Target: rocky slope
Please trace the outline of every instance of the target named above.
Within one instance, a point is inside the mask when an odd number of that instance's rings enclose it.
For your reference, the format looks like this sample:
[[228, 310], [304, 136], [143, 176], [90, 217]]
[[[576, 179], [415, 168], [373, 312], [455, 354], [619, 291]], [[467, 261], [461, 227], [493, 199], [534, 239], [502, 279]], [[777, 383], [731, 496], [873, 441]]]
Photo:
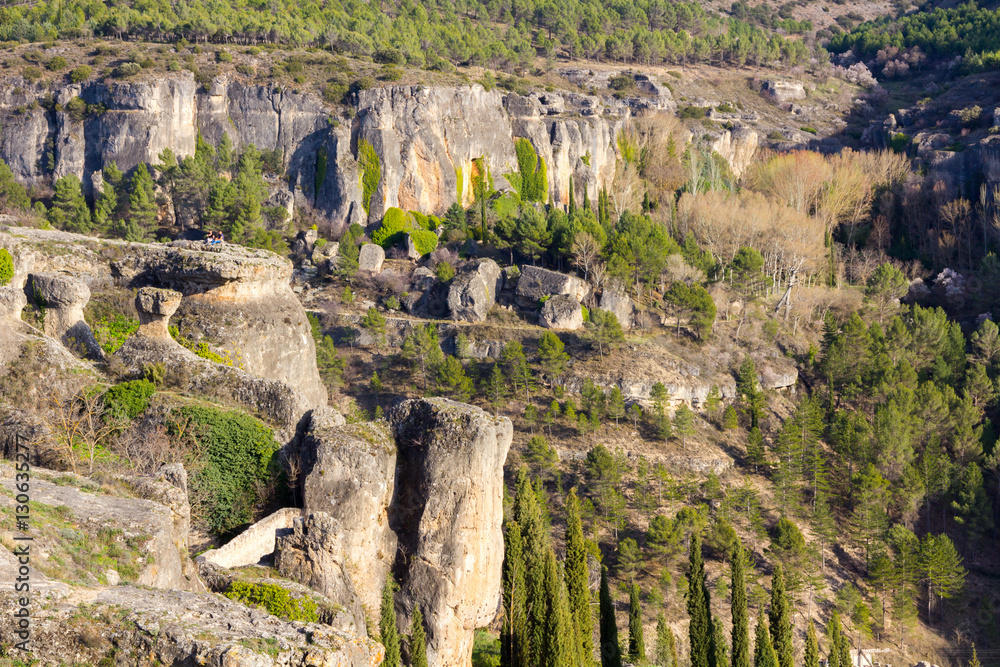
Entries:
[[[39, 104], [50, 91], [17, 79], [0, 91], [0, 156], [25, 185], [41, 185], [50, 177], [77, 174], [89, 193], [101, 169], [113, 161], [126, 172], [141, 162], [153, 164], [167, 147], [180, 157], [194, 153], [197, 134], [214, 143], [226, 132], [237, 147], [252, 144], [261, 149], [281, 151], [288, 179], [274, 185], [276, 203], [312, 204], [337, 223], [380, 219], [388, 206], [441, 214], [453, 201], [472, 202], [473, 160], [480, 160], [499, 188], [507, 185], [503, 175], [517, 170], [514, 137], [528, 138], [547, 165], [550, 198], [567, 204], [571, 179], [581, 200], [585, 188], [591, 198], [614, 177], [617, 133], [627, 118], [642, 109], [674, 109], [670, 91], [657, 85], [653, 96], [628, 100], [572, 94], [534, 93], [526, 97], [485, 90], [480, 86], [444, 87], [396, 86], [359, 92], [351, 124], [334, 122], [330, 111], [318, 97], [217, 77], [207, 89], [198, 86], [188, 71], [152, 81], [122, 82], [98, 81], [66, 86], [55, 92], [54, 104]], [[358, 162], [358, 144], [363, 140], [374, 146], [382, 176], [365, 212]], [[73, 116], [65, 107], [76, 96], [101, 113]]]

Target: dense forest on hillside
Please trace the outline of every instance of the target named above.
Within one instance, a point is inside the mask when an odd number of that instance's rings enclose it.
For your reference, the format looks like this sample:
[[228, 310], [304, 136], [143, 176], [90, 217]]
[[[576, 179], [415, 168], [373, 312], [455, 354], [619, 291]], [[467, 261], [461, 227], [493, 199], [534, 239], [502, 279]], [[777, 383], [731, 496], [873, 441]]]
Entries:
[[454, 64], [480, 65], [506, 70], [532, 68], [538, 55], [623, 63], [649, 64], [707, 62], [777, 66], [804, 63], [812, 50], [800, 39], [782, 36], [771, 28], [800, 32], [812, 26], [761, 15], [751, 22], [708, 14], [698, 3], [655, 0], [606, 4], [580, 0], [509, 2], [408, 2], [397, 5], [352, 1], [323, 4], [286, 2], [279, 8], [272, 4], [249, 2], [217, 3], [188, 2], [181, 4], [167, 2], [113, 5], [89, 0], [54, 1], [0, 9], [0, 39], [39, 42], [95, 36], [163, 41], [271, 44], [324, 47], [346, 55], [420, 67], [447, 68]]

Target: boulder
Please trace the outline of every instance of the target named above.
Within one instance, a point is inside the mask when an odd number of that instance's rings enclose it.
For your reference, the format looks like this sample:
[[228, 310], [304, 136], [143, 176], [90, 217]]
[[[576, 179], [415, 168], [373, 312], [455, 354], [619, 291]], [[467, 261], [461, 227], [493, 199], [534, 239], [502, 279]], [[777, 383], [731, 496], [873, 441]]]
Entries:
[[557, 295], [547, 299], [542, 306], [539, 318], [539, 324], [544, 327], [554, 329], [577, 330], [583, 327], [584, 322], [581, 304], [571, 295]]
[[423, 292], [433, 287], [437, 282], [437, 277], [434, 271], [426, 267], [418, 267], [413, 272], [410, 278], [410, 285], [414, 291]]
[[490, 258], [467, 263], [453, 279], [448, 290], [447, 303], [452, 319], [473, 322], [483, 322], [495, 303], [497, 294], [502, 284], [502, 274], [498, 265]]
[[312, 252], [311, 261], [321, 275], [325, 275], [335, 270], [336, 266], [336, 262], [339, 252], [339, 242], [333, 242], [331, 241], [321, 245], [316, 244]]
[[382, 266], [385, 259], [385, 252], [383, 248], [377, 244], [367, 243], [361, 246], [359, 253], [359, 271], [367, 272], [373, 274], [377, 274], [381, 272]]
[[600, 309], [611, 312], [615, 315], [623, 329], [627, 330], [632, 327], [633, 311], [633, 306], [630, 298], [619, 284], [605, 289], [602, 293], [599, 304]]
[[518, 304], [526, 308], [535, 308], [540, 300], [545, 296], [570, 295], [579, 303], [583, 301], [590, 292], [589, 286], [581, 279], [557, 272], [532, 266], [522, 266], [516, 292]]
[[390, 524], [398, 535], [400, 552], [405, 555], [406, 569], [400, 575], [401, 590], [396, 608], [401, 627], [409, 627], [412, 611], [418, 604], [424, 616], [428, 632], [428, 659], [436, 667], [466, 667], [470, 664], [474, 631], [495, 619], [499, 602], [501, 568], [503, 556], [503, 467], [514, 432], [509, 418], [497, 418], [476, 407], [441, 398], [405, 400], [390, 412], [389, 419], [398, 449], [396, 494], [389, 514]]
[[33, 273], [30, 277], [30, 286], [35, 302], [45, 310], [43, 329], [45, 334], [60, 341], [69, 348], [78, 350], [89, 357], [97, 359], [103, 358], [103, 353], [84, 317], [83, 310], [90, 299], [91, 293], [86, 284], [76, 278], [56, 273]]
[[[301, 447], [303, 467], [306, 471], [303, 488], [305, 513], [316, 515], [323, 513], [339, 524], [345, 532], [338, 537], [337, 548], [343, 549], [349, 557], [340, 566], [350, 579], [361, 604], [370, 610], [378, 610], [385, 578], [395, 558], [396, 536], [389, 527], [387, 511], [393, 496], [396, 461], [396, 448], [386, 425], [382, 421], [345, 425], [328, 410], [315, 415], [303, 439]], [[283, 567], [292, 568], [289, 550], [309, 551], [310, 545], [290, 538], [285, 544], [281, 561]], [[304, 578], [302, 568], [297, 562], [294, 566], [297, 579], [313, 581], [323, 577], [323, 573], [312, 573]], [[335, 600], [334, 591], [317, 590]]]
[[768, 80], [763, 83], [761, 93], [775, 102], [780, 103], [790, 102], [795, 100], [806, 99], [805, 85], [801, 82], [782, 80]]

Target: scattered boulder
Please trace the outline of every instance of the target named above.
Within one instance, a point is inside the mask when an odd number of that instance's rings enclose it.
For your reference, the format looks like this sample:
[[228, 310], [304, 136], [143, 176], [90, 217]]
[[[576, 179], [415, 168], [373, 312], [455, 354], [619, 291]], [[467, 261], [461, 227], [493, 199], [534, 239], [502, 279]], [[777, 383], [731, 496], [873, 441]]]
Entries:
[[777, 103], [783, 103], [807, 98], [804, 83], [800, 82], [783, 80], [769, 80], [764, 82], [761, 91], [762, 94]]
[[30, 277], [30, 286], [35, 302], [44, 307], [44, 315], [43, 329], [45, 334], [60, 341], [71, 349], [80, 349], [86, 356], [98, 359], [103, 358], [103, 353], [84, 317], [83, 310], [90, 299], [91, 293], [86, 284], [79, 280], [65, 275], [54, 273], [33, 273]]
[[581, 279], [557, 272], [533, 266], [522, 266], [516, 292], [518, 304], [526, 308], [534, 308], [544, 296], [570, 295], [579, 303], [583, 301], [590, 292], [589, 286]]
[[385, 259], [385, 251], [381, 246], [371, 243], [366, 243], [361, 246], [359, 253], [359, 271], [367, 272], [372, 274], [376, 274], [380, 273]]
[[433, 287], [437, 282], [437, 277], [433, 270], [426, 267], [417, 267], [413, 272], [410, 278], [410, 284], [413, 290], [423, 292]]
[[298, 256], [307, 257], [311, 256], [313, 252], [315, 243], [318, 238], [318, 230], [310, 228], [299, 232], [290, 249], [292, 253]]
[[541, 309], [539, 324], [544, 327], [554, 329], [577, 330], [583, 327], [584, 322], [581, 304], [571, 295], [555, 295], [546, 300]]
[[328, 242], [322, 245], [316, 244], [312, 252], [311, 261], [318, 271], [320, 275], [325, 275], [333, 272], [336, 268], [336, 263], [339, 253], [339, 242]]
[[602, 310], [609, 311], [615, 315], [623, 329], [631, 329], [633, 321], [633, 306], [630, 298], [621, 285], [613, 285], [613, 286], [605, 288], [601, 295], [599, 306]]
[[412, 610], [419, 604], [428, 629], [428, 659], [436, 667], [466, 667], [470, 664], [474, 630], [493, 621], [499, 604], [501, 567], [503, 556], [503, 467], [513, 436], [512, 424], [508, 418], [495, 418], [479, 408], [442, 398], [405, 400], [390, 412], [389, 419], [398, 449], [396, 492], [389, 518], [408, 566], [400, 578], [401, 588], [397, 610], [401, 627], [409, 627]]
[[498, 265], [492, 259], [483, 259], [468, 263], [452, 281], [448, 290], [447, 303], [452, 319], [473, 322], [483, 322], [495, 303], [497, 294], [502, 284], [502, 273]]

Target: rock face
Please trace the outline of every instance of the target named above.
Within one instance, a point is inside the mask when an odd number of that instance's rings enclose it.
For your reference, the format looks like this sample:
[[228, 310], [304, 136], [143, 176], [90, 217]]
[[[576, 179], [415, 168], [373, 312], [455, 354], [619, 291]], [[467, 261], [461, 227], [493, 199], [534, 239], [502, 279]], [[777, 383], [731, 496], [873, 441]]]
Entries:
[[415, 605], [419, 605], [428, 627], [428, 662], [438, 667], [467, 667], [470, 662], [474, 629], [493, 620], [498, 606], [503, 547], [501, 528], [503, 516], [503, 465], [512, 440], [512, 424], [507, 418], [495, 419], [481, 409], [445, 399], [419, 399], [404, 401], [391, 412], [389, 418], [399, 448], [396, 493], [390, 513], [390, 524], [397, 533], [405, 570], [397, 574], [402, 588], [402, 627], [409, 627], [409, 617]]
[[385, 259], [385, 253], [383, 248], [377, 244], [367, 243], [361, 246], [358, 259], [359, 271], [375, 274], [380, 273]]
[[616, 317], [622, 328], [627, 330], [632, 327], [633, 315], [633, 306], [630, 298], [625, 292], [624, 287], [619, 284], [605, 288], [601, 295], [599, 305], [601, 309], [613, 313]]
[[576, 330], [582, 328], [584, 323], [581, 304], [571, 295], [557, 295], [547, 299], [542, 306], [539, 318], [539, 324], [544, 327], [555, 329]]
[[745, 127], [738, 127], [731, 130], [724, 131], [711, 145], [712, 149], [725, 159], [736, 177], [739, 177], [755, 162], [760, 144], [760, 136], [755, 130]]
[[502, 284], [502, 272], [498, 265], [491, 258], [468, 263], [452, 281], [448, 291], [447, 300], [452, 319], [471, 322], [484, 322], [488, 313], [495, 303], [496, 296]]
[[387, 512], [395, 488], [396, 448], [386, 425], [380, 422], [344, 425], [316, 420], [307, 431], [303, 444], [304, 451], [314, 453], [315, 459], [306, 465], [304, 492], [305, 513], [325, 513], [340, 523], [345, 532], [342, 538], [343, 547], [350, 555], [350, 561], [344, 565], [361, 602], [371, 613], [376, 613], [380, 606], [381, 590], [396, 552], [396, 536], [390, 528]]
[[[170, 148], [179, 158], [193, 154], [198, 134], [214, 144], [226, 133], [237, 149], [253, 144], [259, 149], [279, 151], [284, 157], [285, 176], [268, 201], [270, 206], [313, 206], [335, 226], [379, 220], [390, 206], [442, 215], [455, 200], [466, 206], [473, 201], [472, 177], [481, 169], [489, 172], [499, 189], [508, 187], [504, 175], [517, 170], [513, 139], [528, 138], [547, 167], [550, 200], [555, 204], [567, 205], [572, 181], [579, 202], [586, 191], [592, 200], [614, 179], [618, 133], [634, 113], [675, 109], [669, 90], [640, 74], [635, 79], [644, 96], [625, 100], [568, 93], [533, 93], [527, 97], [475, 85], [450, 87], [394, 86], [360, 91], [355, 101], [355, 122], [330, 125], [331, 110], [314, 94], [254, 85], [221, 76], [202, 88], [187, 71], [150, 81], [96, 81], [63, 86], [53, 92], [62, 110], [73, 97], [107, 110], [77, 121], [67, 111], [32, 105], [54, 91], [13, 78], [0, 89], [0, 157], [8, 163], [18, 180], [29, 187], [71, 173], [81, 178], [88, 196], [101, 187], [100, 170], [113, 161], [127, 173], [141, 162], [155, 164], [162, 149]], [[362, 202], [362, 187], [357, 159], [359, 142], [368, 142], [379, 156], [380, 178], [367, 211]], [[43, 169], [50, 151], [54, 162], [52, 175]], [[177, 220], [184, 227], [194, 221]]]
[[67, 347], [78, 349], [93, 358], [103, 358], [103, 354], [89, 326], [85, 321], [83, 310], [90, 299], [91, 293], [86, 284], [69, 276], [53, 273], [32, 273], [30, 285], [35, 302], [44, 308], [45, 314], [43, 328], [45, 334], [63, 342]]
[[591, 288], [582, 280], [572, 276], [533, 266], [522, 266], [516, 292], [518, 303], [524, 307], [533, 308], [544, 296], [571, 295], [579, 304], [589, 293]]

